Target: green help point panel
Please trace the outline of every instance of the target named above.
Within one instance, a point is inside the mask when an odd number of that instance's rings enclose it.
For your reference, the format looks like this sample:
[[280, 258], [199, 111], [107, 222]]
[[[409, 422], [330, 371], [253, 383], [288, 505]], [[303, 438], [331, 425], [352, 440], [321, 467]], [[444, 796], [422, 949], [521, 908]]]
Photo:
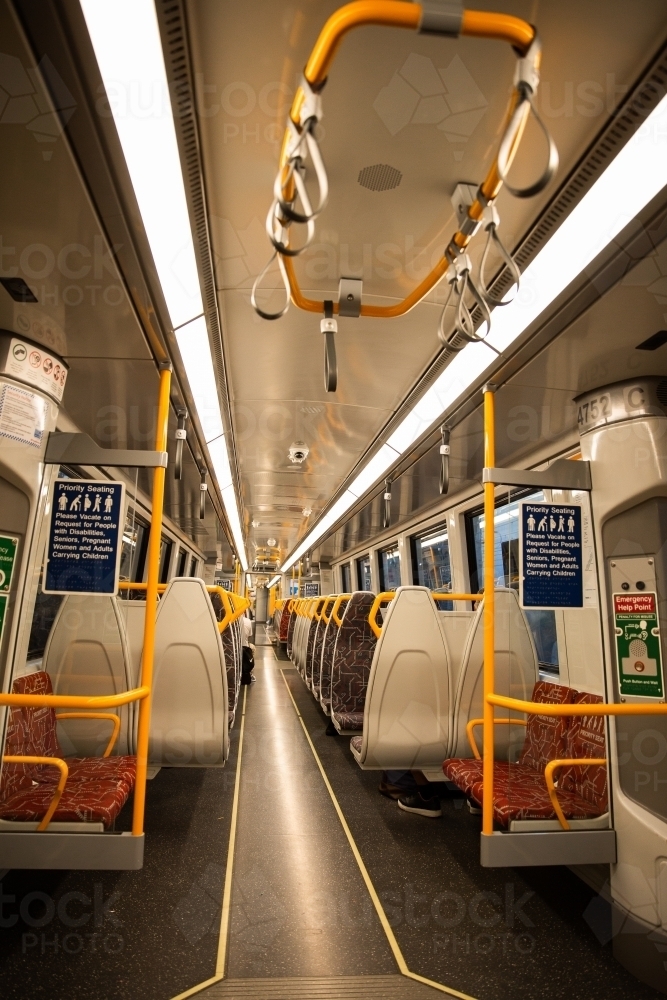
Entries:
[[664, 693], [656, 593], [622, 594], [613, 594], [615, 631], [620, 695], [625, 696], [636, 696], [663, 699]]
[[0, 594], [9, 592], [12, 578], [18, 545], [18, 538], [11, 536], [0, 535]]

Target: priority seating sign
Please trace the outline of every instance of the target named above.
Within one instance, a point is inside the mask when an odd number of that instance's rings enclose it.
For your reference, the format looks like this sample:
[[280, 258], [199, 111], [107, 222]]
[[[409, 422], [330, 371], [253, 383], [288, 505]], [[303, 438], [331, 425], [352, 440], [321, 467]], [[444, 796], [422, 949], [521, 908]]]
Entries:
[[125, 506], [124, 483], [105, 480], [96, 481], [67, 479], [55, 481], [51, 499], [51, 509], [45, 579], [43, 593], [115, 595], [117, 591]]

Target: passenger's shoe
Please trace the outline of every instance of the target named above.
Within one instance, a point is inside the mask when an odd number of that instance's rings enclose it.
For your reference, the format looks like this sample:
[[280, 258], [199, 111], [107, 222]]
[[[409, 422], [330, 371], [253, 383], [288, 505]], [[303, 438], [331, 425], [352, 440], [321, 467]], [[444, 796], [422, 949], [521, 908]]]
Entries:
[[405, 787], [395, 785], [383, 779], [378, 786], [378, 791], [383, 795], [393, 800], [397, 800], [402, 797], [406, 797], [406, 791]]
[[429, 818], [437, 818], [442, 816], [442, 811], [440, 801], [438, 797], [434, 796], [427, 798], [423, 798], [421, 793], [418, 791], [411, 794], [401, 796], [398, 800], [398, 805], [401, 810], [423, 816]]

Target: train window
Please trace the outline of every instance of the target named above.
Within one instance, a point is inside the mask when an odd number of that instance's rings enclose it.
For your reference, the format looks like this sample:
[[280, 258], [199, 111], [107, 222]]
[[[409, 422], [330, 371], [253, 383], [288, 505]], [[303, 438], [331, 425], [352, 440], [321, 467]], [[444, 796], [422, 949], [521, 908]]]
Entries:
[[370, 555], [367, 555], [357, 560], [357, 566], [358, 586], [361, 591], [366, 591], [370, 592], [372, 589], [372, 585], [371, 562]]
[[[413, 575], [413, 585], [427, 587], [432, 590], [441, 591], [452, 591], [452, 579], [450, 559], [448, 534], [446, 526], [441, 524], [423, 535], [413, 536], [411, 540]], [[437, 602], [441, 610], [453, 610], [452, 602]]]
[[[542, 492], [532, 493], [525, 491], [513, 493], [508, 501], [504, 498], [496, 502], [495, 519], [495, 552], [494, 557], [496, 585], [518, 590], [519, 586], [519, 500], [530, 499], [536, 501], [545, 500]], [[559, 664], [555, 612], [550, 610], [525, 611], [533, 637], [541, 671], [558, 674]], [[472, 592], [479, 592], [483, 586], [484, 521], [483, 507], [478, 507], [466, 513], [466, 530], [470, 571], [470, 584]]]
[[159, 583], [165, 583], [168, 581], [173, 547], [173, 541], [164, 537], [161, 540], [159, 571]]
[[389, 548], [384, 550], [379, 553], [380, 584], [381, 591], [388, 591], [396, 589], [401, 585], [400, 566], [400, 554], [396, 544]]
[[176, 576], [181, 577], [185, 576], [187, 561], [188, 553], [186, 549], [181, 549], [179, 553], [178, 558]]
[[131, 510], [128, 510], [123, 536], [119, 575], [121, 580], [136, 582], [142, 582], [143, 578], [148, 544], [149, 526]]
[[196, 577], [197, 573], [198, 562], [197, 558], [194, 554], [191, 559], [189, 575], [191, 577]]
[[341, 565], [342, 593], [352, 593], [352, 584], [351, 567], [349, 563]]

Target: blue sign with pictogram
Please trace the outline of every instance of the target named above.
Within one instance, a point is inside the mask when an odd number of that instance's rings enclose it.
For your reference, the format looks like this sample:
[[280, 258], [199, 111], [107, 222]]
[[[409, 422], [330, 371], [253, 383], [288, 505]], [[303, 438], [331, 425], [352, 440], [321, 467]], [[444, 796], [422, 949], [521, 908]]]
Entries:
[[107, 481], [67, 480], [55, 480], [51, 501], [51, 510], [45, 578], [43, 588], [43, 593], [114, 595], [117, 591], [124, 518], [124, 483]]
[[581, 507], [576, 504], [556, 504], [525, 501], [520, 504], [520, 605], [527, 609], [548, 609], [568, 607], [583, 607], [583, 560]]

